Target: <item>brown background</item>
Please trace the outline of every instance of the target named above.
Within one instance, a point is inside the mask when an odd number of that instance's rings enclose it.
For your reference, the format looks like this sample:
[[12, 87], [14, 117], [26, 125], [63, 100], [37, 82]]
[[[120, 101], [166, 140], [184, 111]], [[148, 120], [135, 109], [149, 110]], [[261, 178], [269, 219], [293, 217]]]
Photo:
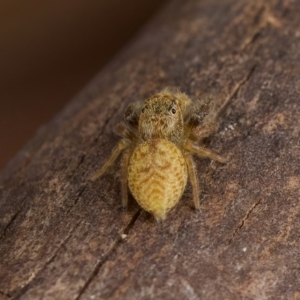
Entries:
[[125, 1], [121, 0], [103, 1], [63, 1], [59, 0], [43, 1], [34, 0], [22, 1], [0, 1], [0, 165], [0, 170], [7, 162], [34, 133], [36, 129], [46, 122], [70, 100], [99, 70], [141, 27], [165, 1], [161, 0], [141, 1], [137, 0]]

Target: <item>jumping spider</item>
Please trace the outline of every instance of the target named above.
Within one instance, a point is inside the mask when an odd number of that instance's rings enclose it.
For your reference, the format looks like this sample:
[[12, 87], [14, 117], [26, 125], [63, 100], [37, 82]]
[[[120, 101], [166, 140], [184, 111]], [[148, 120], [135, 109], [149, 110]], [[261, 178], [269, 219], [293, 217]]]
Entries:
[[122, 165], [122, 203], [124, 208], [128, 206], [128, 185], [132, 194], [143, 209], [152, 213], [157, 220], [164, 220], [167, 212], [176, 205], [183, 193], [189, 175], [193, 190], [193, 201], [196, 209], [199, 209], [199, 187], [196, 167], [193, 158], [193, 154], [209, 158], [225, 164], [225, 159], [209, 150], [199, 145], [201, 140], [211, 134], [216, 128], [216, 124], [205, 119], [211, 107], [210, 99], [192, 105], [190, 98], [186, 94], [179, 92], [172, 92], [167, 89], [145, 100], [143, 104], [135, 103], [129, 105], [125, 111], [123, 123], [117, 125], [116, 131], [122, 138], [102, 168], [95, 172], [91, 179], [95, 180], [103, 174], [114, 162], [123, 150]]

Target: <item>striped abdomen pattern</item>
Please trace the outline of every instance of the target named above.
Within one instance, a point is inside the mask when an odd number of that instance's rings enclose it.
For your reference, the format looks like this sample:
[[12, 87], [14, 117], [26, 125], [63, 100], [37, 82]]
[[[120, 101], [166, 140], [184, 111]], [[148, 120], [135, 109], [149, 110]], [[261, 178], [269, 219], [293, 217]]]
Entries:
[[167, 212], [176, 205], [183, 193], [187, 182], [187, 168], [184, 157], [176, 145], [169, 141], [164, 139], [155, 139], [144, 142], [136, 147], [131, 156], [129, 161], [128, 172], [128, 182], [131, 192], [141, 207], [153, 214], [156, 219], [164, 219]]

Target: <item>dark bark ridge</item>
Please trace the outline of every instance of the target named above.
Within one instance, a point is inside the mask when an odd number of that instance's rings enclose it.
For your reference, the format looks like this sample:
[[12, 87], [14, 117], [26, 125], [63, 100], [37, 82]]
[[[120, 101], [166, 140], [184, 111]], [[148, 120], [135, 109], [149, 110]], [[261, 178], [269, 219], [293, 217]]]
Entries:
[[[300, 299], [299, 239], [300, 231], [299, 117], [300, 5], [295, 1], [233, 1], [190, 0], [186, 1], [173, 1], [145, 28], [131, 45], [121, 53], [50, 123], [44, 126], [0, 174], [0, 299], [279, 299]], [[161, 227], [131, 199], [129, 211], [125, 212], [121, 210], [118, 164], [95, 183], [89, 183], [88, 178], [109, 156], [118, 139], [113, 132], [113, 127], [121, 120], [124, 109], [131, 102], [143, 99], [168, 86], [177, 88], [195, 98], [208, 94], [214, 95], [218, 109], [219, 130], [205, 143], [214, 151], [228, 157], [231, 161], [224, 166], [205, 159], [196, 159], [201, 183], [201, 209], [198, 213], [191, 208], [191, 188], [189, 185], [179, 204], [171, 211]]]

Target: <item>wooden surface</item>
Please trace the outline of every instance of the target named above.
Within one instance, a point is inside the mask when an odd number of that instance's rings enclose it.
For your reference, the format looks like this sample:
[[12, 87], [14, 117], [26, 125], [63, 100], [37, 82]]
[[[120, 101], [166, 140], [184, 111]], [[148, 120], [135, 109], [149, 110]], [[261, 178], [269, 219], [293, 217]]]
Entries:
[[[0, 187], [0, 299], [135, 299], [300, 299], [300, 245], [299, 158], [300, 110], [299, 106], [300, 44], [300, 1], [278, 1], [190, 0], [186, 1], [172, 1], [140, 34], [133, 43], [111, 62], [53, 121], [42, 128], [1, 174]], [[219, 131], [205, 142], [207, 146], [231, 160], [224, 166], [205, 159], [197, 159], [201, 188], [201, 212], [193, 211], [191, 188], [189, 184], [179, 205], [171, 211], [162, 226], [158, 226], [152, 217], [140, 210], [132, 197], [128, 212], [121, 211], [120, 175], [117, 163], [108, 173], [95, 183], [88, 182], [87, 177], [103, 163], [118, 140], [112, 129], [121, 119], [124, 108], [131, 102], [143, 99], [167, 86], [176, 87], [195, 98], [207, 94], [214, 94], [219, 112]]]

